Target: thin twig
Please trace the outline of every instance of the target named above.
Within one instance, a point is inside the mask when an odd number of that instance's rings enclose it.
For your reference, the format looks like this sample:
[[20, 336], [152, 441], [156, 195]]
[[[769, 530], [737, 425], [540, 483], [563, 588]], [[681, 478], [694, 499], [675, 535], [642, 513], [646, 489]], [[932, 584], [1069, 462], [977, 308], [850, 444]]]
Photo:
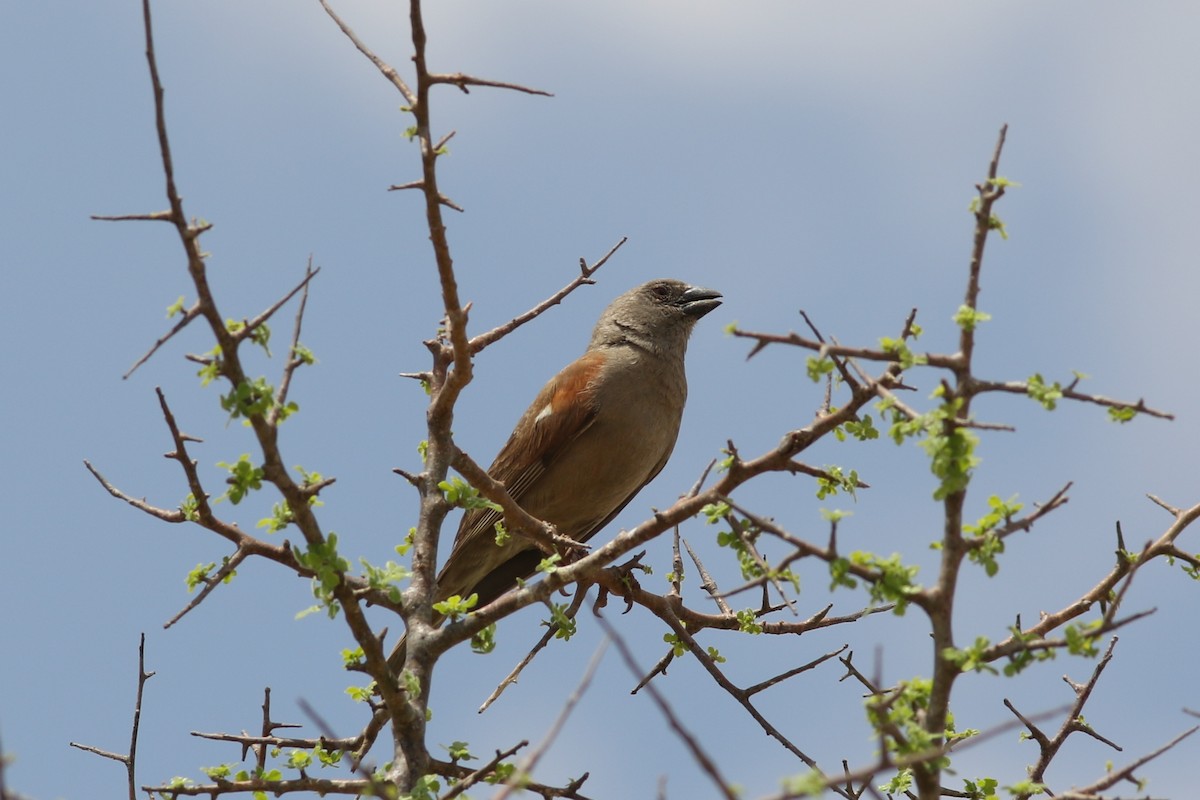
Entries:
[[[689, 751], [697, 764], [710, 779], [723, 797], [727, 800], [737, 800], [738, 796], [730, 784], [721, 774], [715, 763], [691, 732], [684, 726], [668, 703], [654, 685], [648, 685], [647, 691], [671, 728]], [[596, 619], [616, 646], [624, 662], [635, 677], [643, 673], [628, 646], [613, 627], [603, 616], [598, 614]]]
[[466, 93], [470, 93], [467, 87], [474, 86], [508, 89], [528, 94], [549, 97], [554, 97], [552, 93], [514, 83], [484, 79], [471, 76], [460, 73], [452, 74], [429, 74], [429, 81], [434, 84], [448, 84], [456, 86]]
[[[559, 628], [556, 623], [550, 623], [546, 630], [535, 644], [522, 659], [496, 687], [476, 711], [481, 714], [490, 707], [510, 685], [516, 683], [524, 669], [529, 665], [539, 652], [545, 648], [558, 632]], [[568, 618], [574, 619], [578, 613], [586, 596], [586, 590], [580, 586], [576, 591], [571, 603], [565, 613]]]
[[157, 221], [174, 222], [174, 217], [170, 210], [139, 214], [105, 215], [90, 215], [90, 219], [98, 221]]
[[122, 376], [122, 380], [127, 380], [138, 368], [144, 364], [167, 342], [186, 327], [193, 319], [200, 315], [201, 308], [198, 301], [183, 313], [180, 320], [165, 334], [156, 341]]
[[521, 326], [536, 318], [550, 308], [560, 303], [570, 294], [583, 285], [591, 285], [596, 282], [590, 277], [604, 266], [607, 262], [628, 239], [623, 236], [612, 248], [594, 264], [589, 266], [584, 260], [580, 258], [580, 274], [556, 293], [527, 311], [515, 317], [504, 324], [471, 339], [470, 346], [472, 354], [476, 354]]
[[[123, 755], [103, 750], [94, 746], [71, 742], [69, 746], [122, 763], [126, 767], [128, 795], [129, 800], [137, 800], [136, 769], [136, 757], [145, 684], [156, 673], [146, 672], [144, 655], [145, 647], [145, 634], [141, 633], [138, 651], [138, 678], [128, 754]], [[2, 781], [0, 783], [0, 798], [5, 797]], [[3, 766], [0, 765], [0, 779], [2, 779]]]
[[504, 789], [496, 796], [496, 800], [505, 800], [515, 788], [520, 788], [522, 778], [532, 774], [538, 763], [559, 735], [567, 720], [589, 687], [608, 646], [607, 638], [598, 647], [592, 657], [579, 683], [567, 699], [554, 722], [539, 745], [528, 755], [506, 783]]
[[296, 355], [300, 344], [300, 336], [309, 293], [309, 283], [319, 270], [313, 268], [310, 255], [306, 270], [302, 293], [295, 317], [292, 337], [287, 360], [285, 364], [275, 402], [270, 413], [270, 421], [275, 424], [279, 419], [282, 409], [286, 407], [288, 394], [294, 372], [306, 362]]
[[135, 498], [122, 491], [109, 482], [86, 458], [83, 463], [85, 467], [97, 480], [109, 494], [148, 514], [166, 522], [179, 523], [186, 521], [184, 513], [178, 509], [165, 509], [154, 506], [142, 499]]
[[322, 7], [343, 33], [364, 56], [373, 63], [380, 72], [404, 97], [409, 106], [414, 106], [417, 102], [416, 94], [412, 91], [394, 68], [375, 54], [333, 10], [326, 0], [319, 0]]

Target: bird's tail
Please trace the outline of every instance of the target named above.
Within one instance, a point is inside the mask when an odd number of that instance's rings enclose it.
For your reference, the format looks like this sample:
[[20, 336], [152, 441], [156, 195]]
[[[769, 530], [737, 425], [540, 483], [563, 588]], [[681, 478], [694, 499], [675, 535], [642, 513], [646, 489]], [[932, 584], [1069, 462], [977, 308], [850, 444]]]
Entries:
[[406, 655], [407, 632], [398, 641], [392, 651], [388, 658], [389, 671], [395, 674], [402, 668]]

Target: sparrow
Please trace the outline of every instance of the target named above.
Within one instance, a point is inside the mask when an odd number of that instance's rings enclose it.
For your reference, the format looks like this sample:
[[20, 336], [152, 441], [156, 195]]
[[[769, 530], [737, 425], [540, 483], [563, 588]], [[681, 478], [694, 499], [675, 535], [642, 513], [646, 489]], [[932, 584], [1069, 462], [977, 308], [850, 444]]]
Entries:
[[[667, 463], [676, 442], [687, 394], [684, 360], [688, 339], [697, 321], [720, 305], [721, 293], [668, 278], [640, 285], [615, 299], [599, 317], [585, 353], [558, 373], [541, 390], [520, 419], [488, 471], [530, 515], [554, 525], [559, 534], [584, 543], [606, 526]], [[496, 510], [474, 509], [464, 515], [448, 558], [437, 578], [435, 603], [454, 596], [479, 595], [475, 608], [481, 608], [534, 574], [544, 555], [531, 540], [513, 531], [504, 544], [497, 544], [495, 524], [503, 518]], [[404, 661], [404, 637], [389, 660], [394, 668]]]

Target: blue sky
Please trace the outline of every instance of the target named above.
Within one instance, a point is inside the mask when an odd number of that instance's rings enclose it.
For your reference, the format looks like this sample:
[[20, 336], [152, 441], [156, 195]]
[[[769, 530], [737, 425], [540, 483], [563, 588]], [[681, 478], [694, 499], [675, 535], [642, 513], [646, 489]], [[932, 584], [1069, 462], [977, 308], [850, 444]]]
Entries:
[[[1026, 622], [1081, 595], [1109, 568], [1118, 519], [1131, 547], [1159, 534], [1170, 520], [1144, 493], [1184, 506], [1199, 501], [1195, 297], [1198, 10], [1184, 3], [492, 3], [460, 1], [427, 8], [432, 66], [546, 88], [553, 100], [484, 89], [435, 95], [437, 129], [458, 131], [442, 164], [442, 188], [467, 210], [448, 221], [459, 277], [477, 331], [500, 323], [551, 293], [623, 236], [630, 240], [592, 286], [484, 354], [454, 427], [463, 447], [486, 463], [541, 383], [581, 351], [599, 309], [630, 285], [673, 275], [724, 291], [726, 304], [699, 325], [689, 355], [691, 397], [673, 462], [616, 521], [630, 527], [686, 489], [729, 438], [754, 455], [809, 420], [821, 401], [797, 351], [769, 350], [754, 359], [721, 329], [799, 330], [799, 308], [844, 343], [874, 344], [918, 307], [928, 349], [952, 348], [972, 229], [966, 207], [1003, 122], [1011, 126], [1001, 173], [1022, 183], [998, 207], [1012, 238], [990, 242], [980, 305], [994, 317], [983, 329], [977, 365], [993, 379], [1089, 374], [1085, 388], [1170, 409], [1179, 419], [1112, 426], [1095, 407], [1062, 407], [1052, 415], [1017, 397], [983, 400], [980, 418], [1017, 425], [1018, 434], [985, 434], [971, 514], [993, 493], [1034, 503], [1074, 480], [1071, 503], [1011, 545], [996, 579], [971, 574], [958, 636], [1000, 638], [1018, 612]], [[163, 309], [189, 290], [178, 245], [167, 225], [93, 223], [87, 216], [164, 208], [137, 4], [66, 1], [8, 6], [0, 33], [0, 236], [8, 264], [0, 311], [4, 348], [2, 635], [0, 726], [11, 787], [43, 799], [120, 793], [122, 770], [66, 746], [70, 740], [123, 750], [128, 738], [139, 632], [146, 631], [149, 667], [139, 780], [149, 784], [237, 757], [187, 732], [254, 728], [263, 685], [273, 687], [277, 719], [304, 722], [295, 699], [307, 698], [343, 733], [359, 724], [337, 653], [350, 642], [340, 623], [292, 617], [310, 602], [308, 587], [267, 564], [253, 564], [170, 631], [161, 625], [186, 603], [185, 573], [228, 552], [202, 530], [162, 525], [107, 497], [81, 466], [85, 457], [128, 493], [171, 507], [186, 494], [152, 390], [163, 386], [211, 486], [221, 481], [216, 465], [252, 448], [243, 428], [228, 424], [182, 354], [209, 349], [198, 327], [173, 342], [126, 382], [119, 376], [167, 327]], [[156, 5], [159, 55], [181, 190], [189, 213], [211, 221], [209, 271], [227, 317], [252, 316], [298, 280], [310, 255], [320, 267], [302, 337], [321, 361], [292, 390], [302, 412], [284, 428], [289, 462], [336, 477], [321, 513], [350, 556], [384, 560], [416, 516], [415, 496], [390, 470], [416, 467], [424, 394], [397, 373], [422, 369], [437, 317], [435, 284], [417, 196], [384, 191], [417, 175], [401, 99], [336, 30], [314, 1]], [[1050, 777], [1063, 789], [1154, 749], [1190, 724], [1179, 708], [1195, 707], [1192, 581], [1161, 563], [1137, 577], [1126, 608], [1158, 613], [1125, 631], [1086, 718], [1125, 752], [1073, 739]], [[807, 482], [770, 476], [738, 498], [799, 534], [823, 538], [822, 506], [855, 511], [840, 532], [844, 546], [902, 553], [930, 574], [939, 517], [926, 464], [914, 446], [828, 444], [806, 455], [809, 463], [852, 466], [874, 487], [854, 501], [818, 502]], [[672, 798], [712, 795], [646, 697], [629, 697], [631, 677], [611, 652], [540, 775], [557, 783], [590, 768], [592, 797], [652, 796], [663, 773]], [[543, 734], [601, 638], [587, 618], [576, 641], [543, 654], [488, 715], [473, 711], [538, 634], [536, 611], [506, 622], [496, 656], [450, 655], [434, 689], [434, 740], [469, 739], [477, 755]], [[705, 636], [731, 658], [730, 675], [746, 684], [850, 642], [861, 664], [879, 663], [887, 681], [928, 672], [929, 652], [919, 618], [879, 619], [786, 641]], [[677, 662], [660, 686], [747, 797], [764, 795], [804, 768], [760, 733], [693, 663]], [[866, 763], [872, 754], [857, 695], [834, 664], [771, 691], [763, 709], [825, 766]], [[956, 708], [961, 726], [985, 728], [1009, 721], [1001, 696], [1033, 713], [1071, 700], [1059, 676], [1085, 679], [1093, 664], [1064, 658], [1017, 679], [965, 678]], [[397, 3], [337, 2], [348, 23], [400, 69], [408, 64], [406, 13]], [[959, 758], [962, 772], [1019, 781], [1034, 749], [1011, 733]], [[1185, 796], [1198, 744], [1190, 741], [1143, 772], [1154, 796]], [[661, 625], [636, 612], [616, 621], [649, 666], [662, 654]], [[815, 611], [829, 601], [820, 569], [806, 567], [801, 607]], [[683, 532], [713, 567], [721, 562], [711, 532], [696, 524]], [[233, 515], [250, 528], [270, 504], [256, 497]], [[831, 598], [839, 612], [855, 611], [865, 600], [845, 592]], [[668, 544], [657, 542], [649, 557], [666, 573]], [[936, 379], [915, 374], [922, 398]]]

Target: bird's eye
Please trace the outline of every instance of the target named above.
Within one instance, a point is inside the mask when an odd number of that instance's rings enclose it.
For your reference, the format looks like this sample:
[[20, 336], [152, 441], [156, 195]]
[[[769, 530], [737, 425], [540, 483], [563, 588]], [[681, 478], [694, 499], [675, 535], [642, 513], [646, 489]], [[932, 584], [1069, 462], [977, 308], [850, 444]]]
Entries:
[[652, 291], [657, 298], [662, 299], [666, 299], [670, 294], [670, 287], [665, 284], [656, 284], [652, 287]]

